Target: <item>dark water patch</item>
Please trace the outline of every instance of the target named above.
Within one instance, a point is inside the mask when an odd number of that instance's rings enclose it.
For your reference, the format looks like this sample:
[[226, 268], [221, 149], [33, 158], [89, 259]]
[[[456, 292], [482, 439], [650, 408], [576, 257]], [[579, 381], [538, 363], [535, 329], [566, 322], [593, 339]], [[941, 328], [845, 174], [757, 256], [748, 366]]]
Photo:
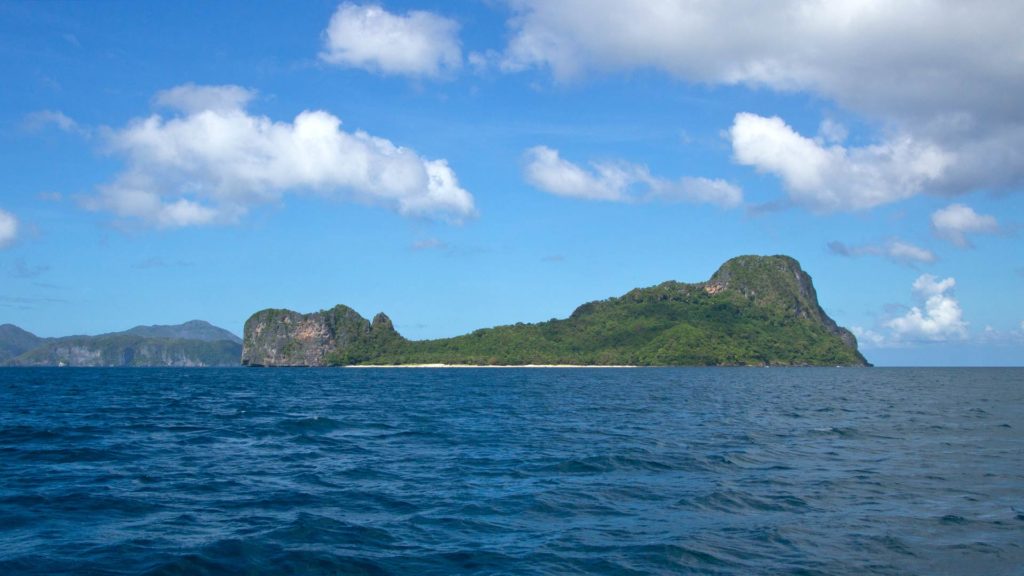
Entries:
[[388, 572], [372, 561], [356, 557], [347, 557], [323, 551], [309, 550], [295, 550], [268, 543], [234, 539], [225, 539], [204, 547], [198, 552], [183, 555], [161, 562], [142, 573], [154, 576], [224, 574], [303, 574], [320, 575], [337, 574], [370, 575], [387, 574]]
[[737, 490], [720, 490], [684, 502], [701, 510], [708, 510], [729, 513], [768, 512], [800, 512], [808, 509], [808, 504], [802, 499], [795, 496], [783, 494], [765, 496]]

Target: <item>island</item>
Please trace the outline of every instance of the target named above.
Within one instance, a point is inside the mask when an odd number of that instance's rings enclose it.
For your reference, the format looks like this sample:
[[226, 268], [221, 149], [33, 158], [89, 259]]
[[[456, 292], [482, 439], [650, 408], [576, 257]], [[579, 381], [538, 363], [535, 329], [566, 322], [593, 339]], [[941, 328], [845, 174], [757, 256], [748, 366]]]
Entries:
[[242, 347], [242, 365], [255, 367], [390, 366], [430, 365], [457, 366], [516, 366], [541, 365], [594, 366], [870, 366], [858, 350], [855, 335], [832, 320], [820, 306], [811, 278], [791, 256], [739, 256], [724, 263], [707, 282], [689, 283], [670, 281], [650, 287], [633, 289], [624, 295], [581, 305], [567, 318], [482, 329], [457, 337], [432, 340], [408, 340], [398, 333], [389, 317], [381, 313], [368, 320], [345, 305], [307, 314], [281, 309], [267, 309], [255, 313], [245, 322]]
[[0, 324], [0, 365], [17, 366], [133, 367], [213, 367], [238, 366], [241, 353], [241, 339], [233, 333], [201, 320], [194, 320], [176, 325], [137, 326], [128, 330], [91, 336], [82, 335], [53, 338], [42, 338], [12, 324]]

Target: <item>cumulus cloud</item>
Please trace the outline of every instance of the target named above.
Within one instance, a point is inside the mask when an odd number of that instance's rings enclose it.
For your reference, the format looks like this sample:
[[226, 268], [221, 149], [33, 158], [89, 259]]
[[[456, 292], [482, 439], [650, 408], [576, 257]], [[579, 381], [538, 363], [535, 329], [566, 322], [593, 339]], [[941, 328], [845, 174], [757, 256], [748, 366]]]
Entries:
[[898, 239], [892, 239], [886, 242], [877, 244], [849, 245], [839, 241], [829, 242], [827, 246], [832, 253], [848, 257], [871, 256], [880, 256], [902, 264], [931, 263], [938, 259], [933, 252]]
[[[879, 193], [892, 200], [920, 191], [948, 194], [983, 188], [1017, 189], [1024, 181], [1024, 110], [1018, 98], [1024, 91], [1024, 38], [1019, 29], [1024, 17], [1024, 3], [1015, 0], [883, 2], [823, 2], [816, 0], [781, 0], [774, 2], [675, 0], [514, 0], [510, 42], [496, 60], [505, 71], [544, 67], [562, 82], [590, 72], [654, 69], [695, 83], [759, 87], [784, 92], [800, 91], [818, 95], [893, 129], [896, 135], [875, 147], [848, 151], [851, 169], [866, 168], [873, 184], [893, 185], [892, 193], [871, 192], [861, 203], [865, 208], [879, 203]], [[938, 174], [927, 171], [924, 183], [919, 166], [900, 171], [896, 155], [933, 156], [936, 149], [956, 158]], [[821, 136], [834, 145], [842, 134], [825, 127]], [[824, 207], [832, 206], [835, 198], [827, 198]]]
[[17, 237], [19, 224], [17, 219], [10, 213], [0, 209], [0, 249], [9, 246]]
[[976, 213], [972, 208], [962, 204], [952, 204], [944, 208], [936, 211], [930, 216], [933, 229], [937, 235], [961, 247], [967, 247], [972, 246], [967, 234], [991, 234], [999, 231], [999, 226], [995, 217]]
[[324, 47], [319, 57], [325, 62], [343, 67], [360, 68], [385, 74], [425, 77], [438, 77], [461, 68], [462, 58], [458, 34], [459, 25], [454, 21], [426, 11], [411, 11], [404, 15], [393, 14], [376, 5], [358, 5], [345, 2], [335, 11], [324, 34]]
[[680, 201], [712, 204], [727, 208], [738, 206], [742, 201], [742, 190], [726, 181], [695, 177], [685, 177], [674, 181], [652, 176], [646, 166], [621, 161], [595, 162], [587, 169], [562, 158], [557, 150], [544, 146], [537, 146], [527, 150], [524, 176], [530, 184], [546, 192], [561, 196], [585, 199], [622, 202], [639, 201]]
[[303, 191], [339, 199], [387, 206], [404, 215], [435, 217], [456, 221], [475, 214], [473, 198], [460, 184], [445, 160], [424, 159], [411, 150], [362, 131], [345, 132], [340, 119], [324, 111], [303, 111], [288, 123], [249, 113], [244, 107], [254, 93], [236, 86], [203, 86], [185, 85], [158, 94], [154, 101], [178, 112], [168, 117], [154, 114], [105, 133], [110, 151], [125, 158], [128, 167], [111, 183], [99, 187], [99, 193], [87, 201], [86, 206], [161, 227], [177, 227], [236, 221], [254, 205], [278, 201], [286, 192]]
[[953, 339], [962, 339], [967, 337], [967, 322], [963, 320], [963, 314], [958, 301], [949, 294], [957, 282], [951, 277], [940, 280], [931, 275], [926, 274], [920, 276], [913, 284], [914, 295], [923, 302], [922, 307], [914, 306], [906, 314], [889, 320], [886, 325], [897, 339], [917, 339], [934, 341]]
[[[906, 134], [881, 144], [861, 147], [844, 147], [838, 144], [826, 145], [799, 134], [778, 117], [765, 117], [748, 113], [738, 113], [729, 133], [736, 161], [780, 177], [791, 199], [795, 202], [821, 212], [862, 210], [903, 199], [920, 193], [926, 186], [940, 178], [952, 161], [952, 157], [934, 145], [918, 142]], [[829, 129], [834, 135], [836, 127]]]

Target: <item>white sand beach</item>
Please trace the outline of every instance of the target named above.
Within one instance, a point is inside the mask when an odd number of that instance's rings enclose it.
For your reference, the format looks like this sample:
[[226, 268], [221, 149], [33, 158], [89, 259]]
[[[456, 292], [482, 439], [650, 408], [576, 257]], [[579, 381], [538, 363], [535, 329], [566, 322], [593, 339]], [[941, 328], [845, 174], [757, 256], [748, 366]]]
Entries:
[[388, 365], [348, 365], [343, 367], [348, 368], [507, 368], [617, 368], [635, 368], [638, 366], [630, 365], [582, 365], [560, 364], [538, 364], [516, 365], [480, 365], [452, 364], [432, 363], [430, 364], [410, 364]]

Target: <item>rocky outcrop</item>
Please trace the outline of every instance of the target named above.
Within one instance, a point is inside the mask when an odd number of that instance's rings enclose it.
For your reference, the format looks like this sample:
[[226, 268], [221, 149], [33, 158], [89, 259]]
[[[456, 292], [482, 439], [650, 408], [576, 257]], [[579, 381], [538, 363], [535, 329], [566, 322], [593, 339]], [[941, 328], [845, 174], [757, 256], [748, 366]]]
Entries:
[[857, 351], [856, 337], [848, 330], [839, 326], [821, 307], [810, 275], [802, 269], [798, 261], [788, 256], [777, 255], [773, 256], [742, 256], [731, 259], [721, 266], [706, 284], [704, 289], [712, 294], [729, 289], [740, 293], [756, 304], [780, 307], [797, 317], [804, 318], [820, 324], [843, 341], [846, 346]]
[[331, 309], [308, 314], [301, 314], [290, 310], [268, 309], [256, 313], [245, 322], [243, 337], [242, 364], [246, 366], [324, 366], [329, 364], [350, 363], [354, 360], [371, 354], [373, 350], [389, 343], [402, 340], [394, 328], [390, 319], [383, 313], [376, 315], [371, 323], [348, 306], [338, 305]]

